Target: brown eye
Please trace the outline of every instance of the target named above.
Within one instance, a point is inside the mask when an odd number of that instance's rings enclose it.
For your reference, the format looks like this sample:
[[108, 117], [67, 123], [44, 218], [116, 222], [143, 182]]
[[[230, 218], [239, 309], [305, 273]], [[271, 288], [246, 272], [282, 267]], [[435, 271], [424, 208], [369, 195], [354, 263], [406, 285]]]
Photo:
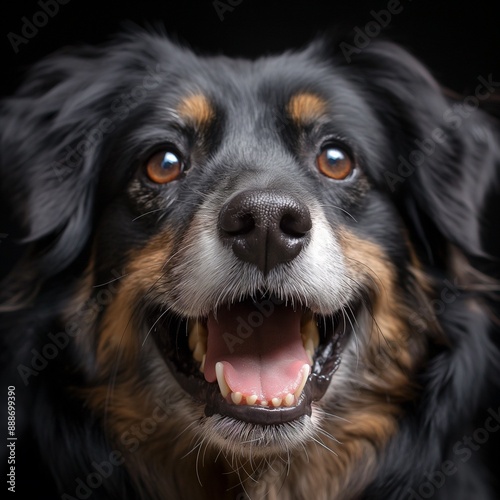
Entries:
[[146, 165], [146, 172], [150, 180], [158, 184], [164, 184], [172, 181], [178, 178], [182, 173], [184, 169], [184, 166], [179, 156], [171, 151], [163, 151], [153, 155], [148, 161]]
[[350, 175], [354, 168], [353, 162], [349, 156], [341, 149], [334, 147], [328, 147], [322, 151], [320, 155], [319, 154], [316, 161], [319, 171], [324, 175], [335, 180], [344, 180]]

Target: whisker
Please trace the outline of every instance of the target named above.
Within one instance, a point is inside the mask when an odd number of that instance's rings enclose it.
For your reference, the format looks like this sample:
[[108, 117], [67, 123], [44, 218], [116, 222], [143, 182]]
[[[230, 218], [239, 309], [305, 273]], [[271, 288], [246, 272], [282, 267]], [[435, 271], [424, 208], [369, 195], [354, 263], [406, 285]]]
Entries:
[[165, 314], [167, 314], [169, 311], [168, 307], [167, 309], [163, 311], [160, 315], [155, 321], [148, 331], [141, 345], [141, 349], [143, 348], [151, 332]]
[[131, 273], [128, 273], [124, 274], [115, 278], [104, 283], [93, 285], [93, 288], [96, 288], [108, 285], [109, 284], [119, 280], [129, 275]]
[[133, 219], [132, 218], [132, 222], [134, 222], [139, 219], [152, 213], [165, 210], [163, 207], [161, 208], [155, 209], [142, 214], [138, 216]]
[[313, 437], [311, 439], [322, 447], [336, 456], [338, 456], [338, 454], [319, 440]]
[[337, 443], [342, 445], [343, 443], [337, 439], [331, 434], [321, 427], [319, 427], [318, 430], [318, 432], [326, 437], [331, 440]]
[[357, 223], [357, 221], [348, 211], [341, 207], [335, 205], [322, 203], [321, 206], [324, 207], [334, 208], [339, 210], [343, 212], [347, 215]]
[[205, 441], [205, 437], [201, 442], [197, 453], [195, 465], [196, 475], [200, 486], [203, 486], [200, 476], [199, 471], [199, 458], [202, 447]]

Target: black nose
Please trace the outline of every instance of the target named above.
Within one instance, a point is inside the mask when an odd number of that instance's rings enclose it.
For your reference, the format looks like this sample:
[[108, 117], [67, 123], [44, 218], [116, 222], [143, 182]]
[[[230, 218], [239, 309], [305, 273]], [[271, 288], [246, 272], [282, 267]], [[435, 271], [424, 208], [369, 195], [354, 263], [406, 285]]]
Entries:
[[275, 190], [254, 189], [245, 191], [236, 195], [222, 207], [219, 217], [219, 226], [222, 238], [230, 243], [236, 256], [242, 260], [256, 265], [265, 275], [278, 264], [290, 261], [296, 257], [304, 247], [307, 242], [312, 223], [310, 213], [306, 205], [290, 194]]

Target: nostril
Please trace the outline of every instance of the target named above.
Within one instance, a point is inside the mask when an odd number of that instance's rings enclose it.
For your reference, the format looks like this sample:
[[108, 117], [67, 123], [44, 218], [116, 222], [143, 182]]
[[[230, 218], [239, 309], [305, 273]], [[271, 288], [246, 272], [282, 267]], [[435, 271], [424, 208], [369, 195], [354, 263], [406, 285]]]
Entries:
[[231, 236], [243, 235], [249, 233], [254, 229], [255, 225], [255, 221], [252, 215], [247, 213], [243, 214], [230, 213], [230, 211], [227, 211], [221, 216], [219, 225], [222, 231], [226, 233]]
[[305, 237], [312, 227], [312, 222], [309, 211], [302, 210], [284, 214], [280, 221], [279, 226], [281, 232], [288, 236], [299, 238]]

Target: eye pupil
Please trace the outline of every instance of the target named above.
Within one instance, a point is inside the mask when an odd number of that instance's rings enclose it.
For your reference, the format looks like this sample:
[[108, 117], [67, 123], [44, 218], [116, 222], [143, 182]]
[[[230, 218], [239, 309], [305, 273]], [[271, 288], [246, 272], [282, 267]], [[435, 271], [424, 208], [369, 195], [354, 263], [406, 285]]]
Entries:
[[354, 166], [352, 161], [348, 154], [343, 151], [342, 149], [333, 147], [326, 148], [318, 155], [316, 163], [319, 170], [323, 175], [335, 180], [345, 180], [353, 170]]

